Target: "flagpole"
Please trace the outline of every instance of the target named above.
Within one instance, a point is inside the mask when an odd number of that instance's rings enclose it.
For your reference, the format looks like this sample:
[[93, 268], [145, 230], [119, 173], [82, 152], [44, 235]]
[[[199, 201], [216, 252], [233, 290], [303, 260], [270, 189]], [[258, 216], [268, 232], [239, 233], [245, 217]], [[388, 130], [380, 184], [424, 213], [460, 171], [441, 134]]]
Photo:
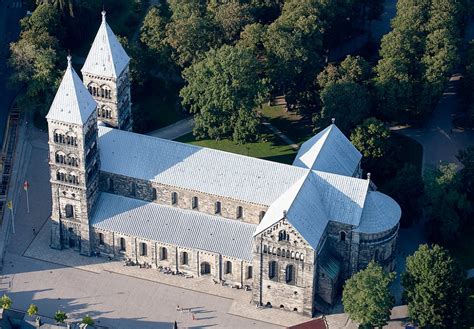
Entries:
[[28, 189], [26, 189], [26, 196], [27, 206], [27, 210], [28, 214], [30, 212], [29, 201], [28, 193]]
[[10, 209], [12, 217], [12, 230], [13, 234], [15, 234], [15, 230], [14, 217], [13, 207], [11, 208]]

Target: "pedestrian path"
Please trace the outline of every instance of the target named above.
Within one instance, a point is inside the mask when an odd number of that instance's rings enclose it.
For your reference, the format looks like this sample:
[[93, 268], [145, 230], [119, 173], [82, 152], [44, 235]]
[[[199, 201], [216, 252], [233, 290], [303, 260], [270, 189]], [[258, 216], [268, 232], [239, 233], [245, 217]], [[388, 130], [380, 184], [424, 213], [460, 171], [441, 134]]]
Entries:
[[295, 150], [298, 150], [299, 148], [298, 144], [297, 144], [282, 132], [277, 128], [270, 124], [268, 121], [264, 120], [262, 121], [263, 125], [273, 132], [275, 134], [287, 144]]

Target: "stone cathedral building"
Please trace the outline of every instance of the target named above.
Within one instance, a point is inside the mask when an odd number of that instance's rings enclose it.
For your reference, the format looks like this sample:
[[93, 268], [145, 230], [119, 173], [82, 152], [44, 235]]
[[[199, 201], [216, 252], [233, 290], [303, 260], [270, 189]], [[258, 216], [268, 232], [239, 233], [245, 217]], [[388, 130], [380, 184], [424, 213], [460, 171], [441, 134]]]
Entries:
[[343, 281], [373, 259], [387, 267], [392, 268], [401, 210], [393, 199], [377, 191], [370, 178], [362, 179], [361, 155], [334, 123], [303, 144], [292, 166], [137, 134], [130, 131], [132, 126], [129, 71], [129, 58], [106, 22], [104, 11], [101, 25], [82, 69], [83, 82], [74, 70], [69, 56], [66, 71], [48, 114], [50, 180], [52, 189], [51, 246], [56, 249], [71, 248], [86, 256], [97, 253], [119, 259], [130, 258], [137, 262], [166, 267], [198, 277], [205, 276], [218, 281], [249, 288], [254, 302], [311, 316], [318, 311], [327, 311]]

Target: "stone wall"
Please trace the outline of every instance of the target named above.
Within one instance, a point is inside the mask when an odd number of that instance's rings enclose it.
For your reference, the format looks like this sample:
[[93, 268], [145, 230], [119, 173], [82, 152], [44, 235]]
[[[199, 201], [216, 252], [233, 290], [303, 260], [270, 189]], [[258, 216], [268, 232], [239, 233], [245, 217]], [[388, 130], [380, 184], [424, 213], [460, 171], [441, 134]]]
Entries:
[[[244, 222], [256, 224], [260, 223], [261, 217], [268, 207], [247, 202], [240, 201], [200, 192], [182, 189], [175, 187], [148, 181], [138, 179], [101, 171], [99, 182], [99, 189], [105, 192], [112, 193], [165, 205], [172, 205], [184, 209], [193, 209], [192, 198], [197, 196], [197, 206], [194, 210], [208, 214], [220, 216], [231, 219], [240, 220]], [[221, 202], [221, 211], [219, 215], [215, 213], [216, 202]], [[242, 218], [237, 218], [237, 208], [242, 206], [243, 214]], [[172, 193], [177, 193], [176, 204], [172, 203]]]
[[[115, 259], [130, 259], [141, 264], [148, 263], [154, 268], [163, 267], [168, 267], [174, 271], [178, 271], [193, 275], [195, 277], [208, 276], [216, 281], [224, 281], [228, 284], [235, 285], [242, 287], [246, 285], [251, 286], [252, 278], [247, 278], [248, 268], [252, 263], [247, 261], [229, 257], [216, 253], [166, 244], [161, 242], [142, 239], [100, 229], [92, 228], [92, 238], [93, 250], [102, 254], [107, 255]], [[202, 273], [203, 262], [209, 264], [210, 274]], [[230, 274], [225, 272], [226, 262], [231, 262], [232, 269]], [[124, 251], [121, 249], [121, 239], [124, 239], [125, 245]], [[146, 254], [142, 253], [142, 242], [146, 247]], [[187, 253], [187, 264], [184, 262], [185, 258], [184, 253]], [[98, 235], [102, 233], [102, 240]], [[165, 254], [162, 249], [166, 250]]]
[[[313, 314], [314, 271], [315, 257], [314, 251], [291, 225], [283, 219], [280, 222], [256, 236], [253, 250], [254, 258], [253, 265], [254, 271], [253, 296], [253, 302], [300, 313], [309, 316]], [[288, 266], [292, 266], [292, 275], [288, 275]], [[272, 261], [275, 264], [273, 268]], [[286, 233], [282, 236], [282, 232]]]

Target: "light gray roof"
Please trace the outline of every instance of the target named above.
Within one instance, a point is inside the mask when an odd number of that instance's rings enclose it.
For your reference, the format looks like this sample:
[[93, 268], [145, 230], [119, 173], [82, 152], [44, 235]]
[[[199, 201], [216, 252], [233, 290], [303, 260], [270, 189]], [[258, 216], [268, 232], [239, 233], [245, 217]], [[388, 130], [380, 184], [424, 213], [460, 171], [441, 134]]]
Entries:
[[293, 163], [294, 166], [306, 168], [348, 176], [352, 176], [356, 172], [359, 163], [362, 157], [360, 153], [336, 126], [334, 123], [301, 145], [300, 149]]
[[249, 261], [252, 261], [252, 251], [253, 235], [256, 225], [206, 214], [200, 212], [162, 205], [102, 192], [97, 203], [91, 222], [92, 226], [96, 228], [183, 247], [215, 252], [227, 256]]
[[355, 226], [359, 225], [367, 193], [369, 189], [370, 180], [344, 176], [325, 172], [315, 171], [316, 177], [318, 184], [318, 190], [320, 194], [327, 213], [328, 219], [342, 223]]
[[102, 22], [81, 71], [84, 73], [106, 77], [117, 78], [127, 66], [130, 60], [124, 49], [107, 23], [105, 17], [105, 10], [102, 13]]
[[307, 175], [299, 180], [278, 199], [271, 205], [261, 222], [258, 226], [254, 235], [258, 234], [276, 223], [283, 218], [283, 212], [286, 211], [286, 219], [303, 237], [312, 247], [316, 249], [329, 220], [355, 226], [359, 224], [369, 184], [368, 180], [315, 171], [309, 171]]
[[362, 214], [360, 224], [354, 231], [364, 233], [380, 233], [394, 228], [398, 223], [401, 217], [401, 209], [395, 200], [384, 194], [376, 191], [370, 191], [367, 196], [364, 208]]
[[70, 56], [68, 56], [68, 65], [46, 118], [63, 122], [83, 125], [96, 110], [97, 104], [84, 85], [72, 67]]
[[101, 162], [101, 170], [122, 175], [182, 188], [254, 203], [269, 206], [296, 182], [308, 173], [307, 169], [211, 149], [162, 139], [99, 126], [99, 146]]

